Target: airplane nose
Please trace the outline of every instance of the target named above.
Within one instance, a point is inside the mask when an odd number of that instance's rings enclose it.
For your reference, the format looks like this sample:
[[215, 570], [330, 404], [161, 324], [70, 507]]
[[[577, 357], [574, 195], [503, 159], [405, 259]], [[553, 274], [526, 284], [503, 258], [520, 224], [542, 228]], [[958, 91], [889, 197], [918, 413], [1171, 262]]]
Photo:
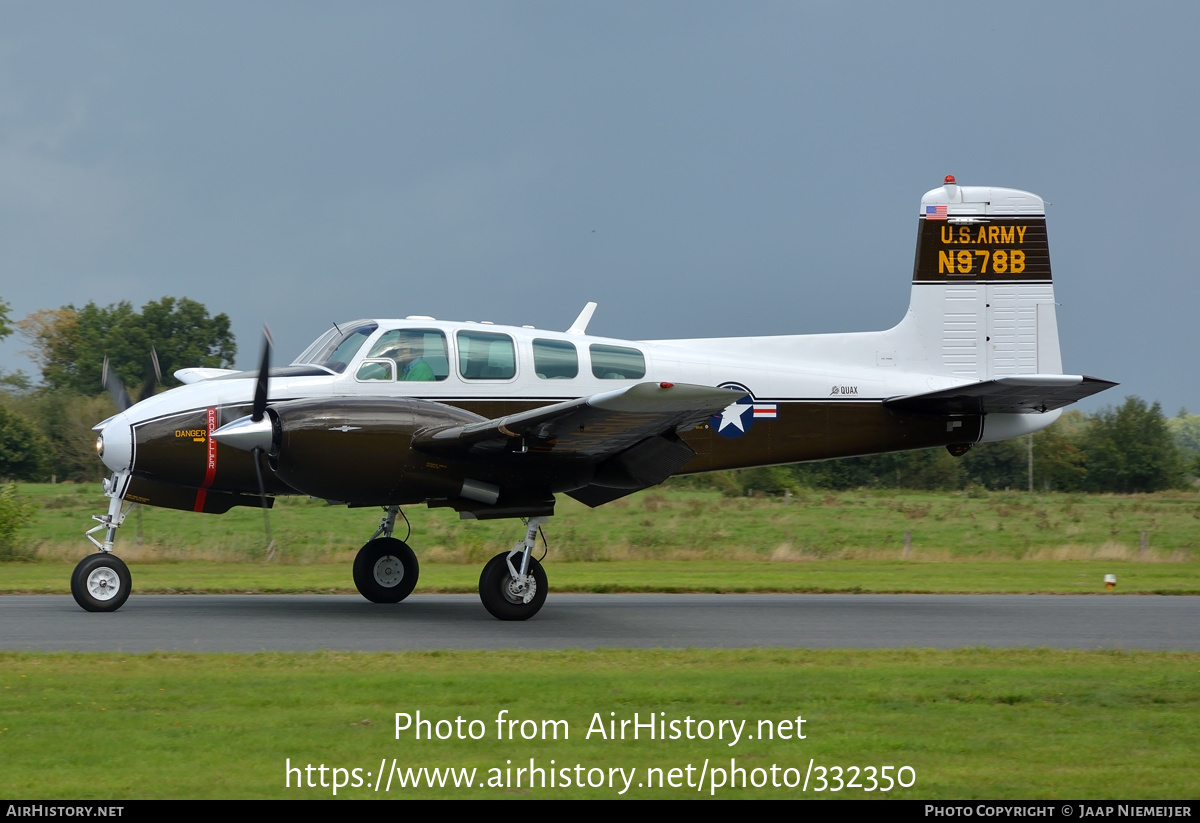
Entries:
[[96, 443], [97, 452], [105, 465], [114, 472], [123, 472], [132, 468], [133, 448], [133, 430], [124, 414], [118, 414], [106, 421], [101, 428]]

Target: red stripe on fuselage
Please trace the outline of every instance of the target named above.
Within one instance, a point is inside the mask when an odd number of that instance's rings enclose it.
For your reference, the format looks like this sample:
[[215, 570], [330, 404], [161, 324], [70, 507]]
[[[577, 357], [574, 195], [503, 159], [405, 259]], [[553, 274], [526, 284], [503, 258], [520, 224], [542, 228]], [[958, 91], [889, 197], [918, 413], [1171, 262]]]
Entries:
[[198, 491], [193, 511], [198, 512], [203, 512], [207, 489], [211, 486], [215, 478], [216, 466], [216, 441], [211, 437], [217, 426], [216, 408], [207, 408], [207, 435], [206, 439], [207, 457], [205, 477], [201, 487]]

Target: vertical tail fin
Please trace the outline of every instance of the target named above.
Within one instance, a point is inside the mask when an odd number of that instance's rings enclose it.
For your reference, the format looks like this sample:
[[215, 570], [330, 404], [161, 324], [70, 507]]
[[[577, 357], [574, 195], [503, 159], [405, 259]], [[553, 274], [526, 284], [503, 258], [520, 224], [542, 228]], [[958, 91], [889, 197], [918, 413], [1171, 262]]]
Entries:
[[1019, 190], [989, 187], [960, 186], [948, 175], [945, 185], [927, 192], [922, 199], [910, 307], [905, 322], [913, 325], [922, 343], [924, 367], [935, 373], [965, 380], [989, 380], [1006, 376], [1062, 373], [1046, 227], [1044, 204], [1039, 196]]

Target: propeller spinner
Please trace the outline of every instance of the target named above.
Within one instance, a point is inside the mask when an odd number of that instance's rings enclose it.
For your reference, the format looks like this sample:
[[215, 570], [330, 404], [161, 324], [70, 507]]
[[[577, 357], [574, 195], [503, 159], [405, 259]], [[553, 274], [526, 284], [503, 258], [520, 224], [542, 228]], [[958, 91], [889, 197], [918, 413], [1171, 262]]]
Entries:
[[272, 448], [274, 435], [272, 421], [266, 416], [270, 362], [273, 340], [268, 328], [264, 326], [264, 338], [258, 373], [256, 380], [251, 414], [240, 418], [217, 429], [210, 436], [219, 443], [246, 451], [270, 453]]

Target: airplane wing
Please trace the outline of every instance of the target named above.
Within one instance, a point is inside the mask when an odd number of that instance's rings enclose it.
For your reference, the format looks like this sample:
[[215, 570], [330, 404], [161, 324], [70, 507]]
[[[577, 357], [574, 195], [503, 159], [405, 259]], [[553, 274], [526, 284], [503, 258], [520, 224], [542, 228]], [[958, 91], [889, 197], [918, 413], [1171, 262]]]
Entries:
[[519, 446], [530, 453], [590, 461], [597, 465], [592, 483], [567, 494], [594, 507], [663, 481], [696, 455], [675, 433], [692, 428], [739, 399], [731, 390], [686, 384], [644, 383], [495, 419], [419, 432], [413, 439], [413, 448], [436, 453], [452, 453], [486, 459]]
[[1117, 385], [1115, 382], [1081, 375], [1047, 375], [1032, 374], [1006, 377], [966, 384], [948, 389], [885, 399], [884, 406], [917, 413], [944, 414], [1039, 413], [1060, 408]]
[[568, 401], [490, 420], [426, 430], [414, 436], [412, 446], [422, 451], [481, 455], [496, 449], [508, 449], [513, 442], [525, 439], [528, 450], [597, 459], [616, 454], [648, 437], [693, 427], [739, 399], [730, 390], [688, 384], [642, 383], [622, 389]]

